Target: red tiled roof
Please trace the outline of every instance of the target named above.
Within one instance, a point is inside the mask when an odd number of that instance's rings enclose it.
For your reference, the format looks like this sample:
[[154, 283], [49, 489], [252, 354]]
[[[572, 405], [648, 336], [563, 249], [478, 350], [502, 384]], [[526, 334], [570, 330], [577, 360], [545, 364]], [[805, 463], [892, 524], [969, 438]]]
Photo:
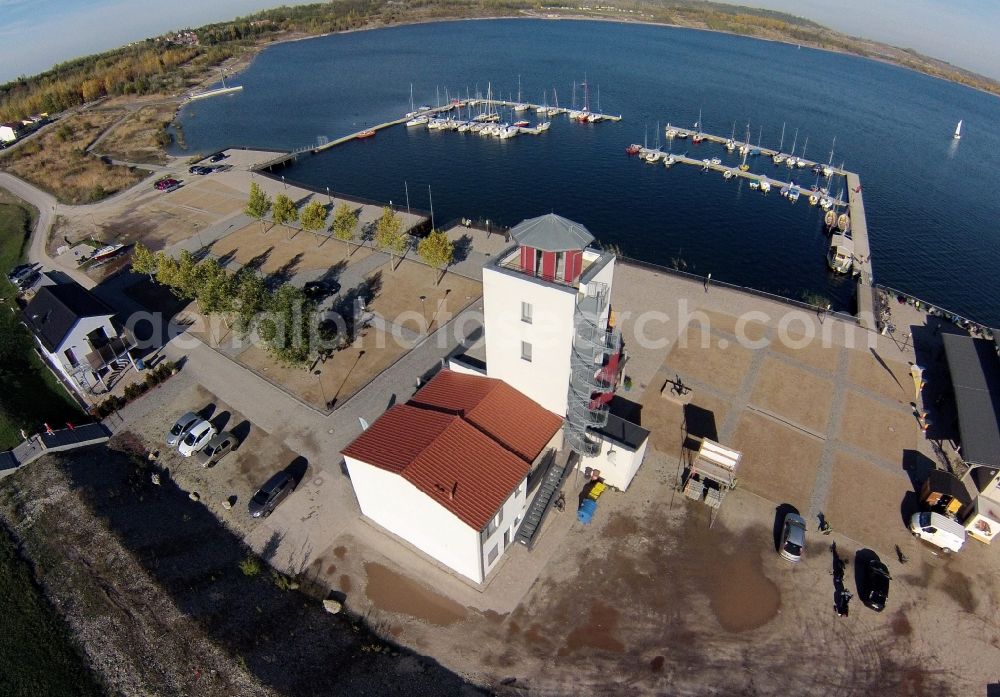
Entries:
[[529, 471], [531, 464], [561, 426], [563, 420], [500, 380], [443, 370], [407, 403], [390, 408], [343, 451], [344, 455], [400, 475], [477, 531], [483, 529]]
[[509, 450], [531, 463], [535, 459], [562, 424], [562, 419], [502, 381], [497, 379], [442, 370], [410, 400], [410, 404], [427, 407], [459, 415]]
[[476, 531], [482, 530], [530, 470], [530, 463], [509, 452], [458, 416], [403, 404], [391, 408], [345, 449], [343, 454], [400, 475]]

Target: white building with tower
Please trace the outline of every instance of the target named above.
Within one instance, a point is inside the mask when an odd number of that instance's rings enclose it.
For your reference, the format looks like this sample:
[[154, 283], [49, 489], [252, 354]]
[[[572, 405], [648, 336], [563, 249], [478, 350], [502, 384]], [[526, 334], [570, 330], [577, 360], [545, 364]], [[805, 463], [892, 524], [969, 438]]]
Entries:
[[[379, 525], [468, 578], [481, 584], [509, 545], [518, 540], [530, 548], [554, 499], [574, 468], [590, 472], [592, 477], [622, 491], [628, 488], [643, 459], [650, 433], [632, 420], [638, 406], [614, 396], [627, 358], [612, 307], [615, 256], [592, 246], [596, 238], [583, 226], [553, 213], [524, 221], [510, 231], [514, 244], [482, 269], [486, 362], [459, 355], [406, 405], [392, 407], [343, 452], [362, 512]], [[464, 429], [410, 409], [432, 409], [462, 419], [501, 419], [503, 427]], [[506, 397], [467, 408], [456, 395], [481, 390], [485, 384]], [[518, 464], [495, 455], [471, 454], [480, 435], [521, 459]], [[545, 426], [530, 438], [531, 446], [512, 451], [510, 444], [537, 430], [537, 423]], [[433, 484], [414, 473], [428, 469], [436, 473]], [[478, 515], [462, 515], [460, 508], [478, 505]], [[401, 447], [411, 454], [404, 457], [391, 454]], [[429, 399], [427, 392], [452, 396]], [[447, 431], [448, 446], [437, 441]], [[497, 413], [515, 408], [519, 415]], [[500, 470], [510, 474], [501, 480], [496, 475]]]

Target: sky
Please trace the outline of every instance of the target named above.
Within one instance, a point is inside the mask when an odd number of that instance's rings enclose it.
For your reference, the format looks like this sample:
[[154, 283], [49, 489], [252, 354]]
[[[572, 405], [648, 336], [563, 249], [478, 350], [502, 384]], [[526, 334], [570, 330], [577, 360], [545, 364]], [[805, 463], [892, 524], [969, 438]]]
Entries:
[[[270, 0], [0, 0], [0, 84], [21, 75], [35, 74], [65, 60], [113, 48], [137, 40], [179, 29], [232, 18], [281, 3]], [[846, 33], [914, 49], [1000, 80], [1000, 43], [992, 38], [1000, 28], [1000, 2], [996, 0], [789, 0], [721, 0], [727, 2], [784, 11], [802, 16]], [[294, 0], [283, 0], [283, 4], [299, 4]]]

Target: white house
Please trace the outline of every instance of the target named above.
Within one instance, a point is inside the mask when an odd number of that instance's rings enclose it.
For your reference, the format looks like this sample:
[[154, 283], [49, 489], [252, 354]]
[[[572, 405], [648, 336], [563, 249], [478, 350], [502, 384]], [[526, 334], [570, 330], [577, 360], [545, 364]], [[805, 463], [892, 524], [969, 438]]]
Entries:
[[561, 419], [499, 380], [442, 370], [408, 402], [390, 408], [342, 452], [363, 515], [474, 582], [482, 583], [511, 544], [556, 450], [561, 447]]
[[486, 360], [486, 375], [504, 380], [553, 412], [565, 416], [564, 429], [568, 446], [580, 456], [578, 467], [598, 470], [603, 481], [620, 489], [627, 488], [643, 459], [648, 431], [611, 413], [616, 389], [626, 357], [621, 338], [614, 325], [611, 301], [615, 262], [614, 254], [589, 247], [595, 237], [583, 226], [553, 213], [521, 222], [510, 231], [517, 244], [483, 269]]
[[113, 324], [114, 311], [90, 291], [75, 283], [42, 285], [23, 311], [25, 324], [32, 331], [45, 358], [73, 389], [81, 393], [93, 391], [95, 383], [101, 383], [107, 389], [107, 377], [132, 361], [128, 351], [133, 342]]
[[6, 123], [0, 124], [0, 142], [10, 143], [17, 139], [23, 127], [21, 123], [17, 122]]
[[524, 221], [510, 231], [517, 244], [484, 267], [483, 282], [486, 362], [458, 356], [406, 404], [392, 407], [342, 452], [363, 514], [434, 558], [476, 582], [482, 582], [513, 541], [530, 546], [572, 467], [591, 471], [592, 477], [624, 491], [643, 461], [649, 434], [633, 419], [638, 406], [614, 397], [626, 356], [610, 305], [615, 256], [589, 246], [595, 239], [583, 226], [554, 214]]

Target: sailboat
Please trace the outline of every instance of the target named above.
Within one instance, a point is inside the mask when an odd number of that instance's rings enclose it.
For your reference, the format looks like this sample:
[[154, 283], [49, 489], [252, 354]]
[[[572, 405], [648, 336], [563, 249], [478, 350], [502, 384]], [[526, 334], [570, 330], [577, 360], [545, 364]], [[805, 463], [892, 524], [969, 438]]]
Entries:
[[571, 118], [582, 123], [590, 121], [589, 87], [588, 83], [585, 80], [582, 84], [584, 91], [584, 105], [582, 109], [574, 114], [571, 114]]
[[791, 168], [796, 166], [797, 160], [794, 155], [797, 142], [798, 129], [796, 129], [792, 148], [791, 153], [786, 161], [786, 165]]
[[785, 161], [786, 157], [781, 151], [782, 151], [785, 134], [786, 123], [784, 121], [783, 123], [780, 144], [777, 152], [773, 156], [773, 161], [775, 165], [780, 164]]
[[960, 120], [957, 125], [953, 137], [956, 141], [961, 139], [961, 131], [963, 123], [963, 120]]
[[736, 123], [734, 120], [730, 138], [726, 141], [725, 147], [727, 151], [732, 152], [736, 148], [735, 133], [735, 127]]
[[741, 148], [742, 156], [742, 161], [739, 167], [740, 171], [745, 172], [749, 170], [749, 166], [746, 161], [749, 150], [749, 139], [750, 135], [749, 128], [749, 123], [746, 132], [746, 137], [747, 141], [744, 147]]
[[554, 116], [559, 114], [560, 110], [558, 104], [558, 97], [557, 92], [554, 86], [553, 91], [555, 106], [548, 108], [547, 113], [548, 116]]
[[808, 163], [805, 157], [806, 150], [808, 143], [808, 135], [805, 140], [802, 152], [802, 156], [798, 159], [797, 164], [798, 168], [803, 168], [807, 167]]
[[529, 109], [529, 105], [522, 102], [521, 83], [521, 78], [519, 74], [518, 79], [518, 94], [517, 101], [513, 108], [514, 112], [520, 113]]
[[548, 111], [547, 98], [547, 91], [543, 93], [543, 105], [539, 105], [535, 107], [536, 114], [543, 116], [547, 115]]
[[427, 116], [422, 114], [414, 108], [413, 93], [412, 82], [410, 85], [410, 104], [411, 108], [410, 112], [406, 115], [409, 119], [406, 123], [406, 127], [412, 127], [421, 126], [427, 124], [429, 120]]
[[704, 140], [704, 136], [702, 132], [702, 111], [703, 110], [699, 109], [699, 117], [698, 121], [695, 125], [696, 131], [692, 138], [692, 142], [696, 144], [700, 143]]

